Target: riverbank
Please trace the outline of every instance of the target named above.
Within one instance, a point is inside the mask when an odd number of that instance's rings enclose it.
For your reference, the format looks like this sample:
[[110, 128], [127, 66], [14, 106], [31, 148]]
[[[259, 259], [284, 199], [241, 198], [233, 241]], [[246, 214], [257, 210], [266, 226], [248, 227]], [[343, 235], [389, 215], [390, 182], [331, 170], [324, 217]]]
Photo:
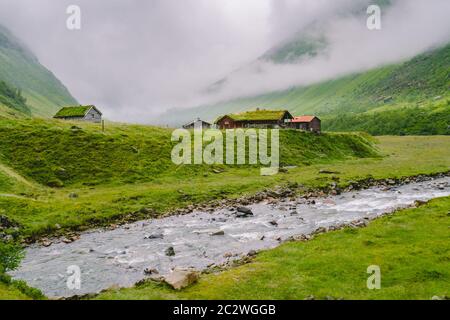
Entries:
[[448, 171], [450, 167], [450, 137], [442, 136], [432, 137], [380, 137], [377, 146], [383, 157], [337, 160], [333, 162], [298, 166], [272, 177], [260, 177], [258, 168], [249, 168], [242, 170], [235, 168], [227, 168], [200, 177], [194, 176], [188, 179], [166, 177], [149, 182], [119, 185], [110, 185], [80, 188], [68, 188], [40, 192], [31, 200], [12, 198], [0, 198], [0, 211], [7, 213], [10, 218], [22, 225], [18, 233], [32, 242], [39, 240], [43, 242], [52, 239], [45, 239], [48, 235], [65, 236], [70, 241], [77, 238], [77, 232], [100, 227], [114, 228], [124, 223], [169, 215], [186, 213], [197, 207], [209, 211], [211, 203], [242, 198], [250, 198], [262, 190], [274, 190], [276, 185], [283, 188], [295, 186], [295, 192], [301, 193], [311, 189], [326, 188], [335, 185], [341, 189], [355, 182], [402, 178], [421, 175], [430, 175]]
[[[153, 282], [147, 282], [133, 288], [107, 291], [97, 296], [96, 299], [261, 299], [421, 299], [443, 298], [450, 295], [450, 270], [448, 266], [450, 247], [448, 236], [448, 229], [450, 225], [450, 197], [433, 200], [427, 204], [418, 208], [402, 210], [374, 221], [367, 227], [359, 229], [350, 228], [318, 235], [311, 241], [286, 243], [275, 249], [262, 252], [249, 263], [223, 272], [202, 275], [198, 283], [182, 291], [177, 292], [165, 285]], [[368, 276], [367, 268], [372, 265], [378, 265], [381, 270], [381, 290], [369, 290], [366, 285]]]
[[[200, 211], [189, 214], [149, 220], [126, 225], [113, 230], [91, 231], [81, 234], [79, 240], [68, 244], [64, 242], [55, 243], [48, 247], [35, 245], [28, 248], [21, 267], [11, 274], [16, 278], [21, 279], [40, 289], [50, 297], [67, 297], [98, 292], [110, 287], [128, 287], [149, 277], [166, 279], [174, 268], [192, 268], [200, 272], [205, 272], [236, 265], [236, 261], [253, 257], [258, 251], [272, 249], [287, 241], [298, 240], [308, 240], [319, 234], [344, 228], [357, 228], [366, 226], [373, 220], [399, 209], [416, 205], [439, 197], [450, 196], [450, 177], [432, 178], [413, 179], [408, 183], [395, 185], [393, 181], [386, 185], [366, 189], [341, 192], [335, 189], [327, 196], [284, 197], [277, 202], [268, 199], [245, 207], [227, 207], [218, 209], [211, 213]], [[65, 273], [70, 264], [80, 267], [83, 284], [81, 288], [75, 291], [67, 288]]]
[[[46, 234], [70, 235], [72, 229], [79, 231], [94, 227], [107, 226], [113, 229], [121, 222], [125, 222], [129, 212], [134, 212], [133, 218], [140, 219], [158, 216], [165, 213], [175, 213], [177, 209], [208, 202], [213, 199], [249, 197], [264, 189], [270, 189], [277, 185], [281, 186], [298, 185], [307, 189], [325, 188], [334, 185], [344, 189], [352, 181], [374, 181], [387, 179], [397, 181], [401, 178], [420, 175], [432, 175], [442, 172], [447, 172], [450, 166], [450, 137], [379, 137], [378, 148], [384, 157], [380, 158], [352, 159], [344, 161], [291, 168], [286, 172], [273, 177], [260, 177], [257, 169], [250, 168], [244, 172], [237, 173], [231, 170], [210, 174], [206, 177], [186, 181], [180, 180], [156, 181], [125, 186], [93, 187], [82, 189], [75, 188], [53, 191], [45, 196], [41, 194], [29, 201], [21, 199], [1, 199], [0, 206], [3, 214], [9, 207], [8, 213], [14, 214], [13, 219], [20, 221], [23, 226], [19, 233], [37, 240]], [[76, 193], [78, 198], [69, 198], [71, 193]], [[153, 208], [149, 213], [145, 208]]]

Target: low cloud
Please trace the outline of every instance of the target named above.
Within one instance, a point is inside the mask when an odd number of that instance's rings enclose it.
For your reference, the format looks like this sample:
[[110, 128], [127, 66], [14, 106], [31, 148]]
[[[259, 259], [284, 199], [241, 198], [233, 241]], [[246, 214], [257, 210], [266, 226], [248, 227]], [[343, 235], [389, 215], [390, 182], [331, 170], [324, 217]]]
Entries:
[[445, 0], [426, 1], [416, 0], [397, 1], [390, 7], [382, 12], [382, 29], [378, 31], [371, 31], [366, 28], [366, 15], [335, 15], [329, 14], [320, 23], [328, 43], [328, 47], [322, 54], [295, 64], [277, 64], [264, 60], [258, 61], [230, 75], [217, 93], [208, 98], [217, 101], [231, 99], [235, 97], [249, 96], [286, 89], [295, 86], [304, 86], [351, 73], [360, 72], [384, 65], [401, 61], [412, 57], [431, 48], [445, 44], [450, 41], [450, 21], [447, 16], [450, 11], [450, 2]]
[[[449, 41], [450, 21], [447, 17], [450, 7], [449, 0], [396, 0], [390, 8], [382, 12], [382, 31], [369, 31], [366, 27], [366, 16], [347, 14], [357, 6], [369, 5], [370, 0], [194, 0], [131, 0], [127, 1], [115, 0], [0, 0], [0, 22], [8, 27], [34, 51], [42, 63], [56, 74], [80, 102], [98, 105], [107, 117], [114, 120], [151, 123], [158, 114], [175, 107], [182, 108], [303, 85], [405, 59], [432, 47]], [[329, 43], [326, 53], [298, 64], [278, 65], [256, 59], [274, 46], [288, 39], [313, 23], [322, 25]], [[82, 10], [82, 28], [79, 32], [66, 30], [66, 7], [71, 4], [79, 5]], [[216, 94], [205, 94], [205, 89], [218, 80], [226, 77], [227, 81]]]

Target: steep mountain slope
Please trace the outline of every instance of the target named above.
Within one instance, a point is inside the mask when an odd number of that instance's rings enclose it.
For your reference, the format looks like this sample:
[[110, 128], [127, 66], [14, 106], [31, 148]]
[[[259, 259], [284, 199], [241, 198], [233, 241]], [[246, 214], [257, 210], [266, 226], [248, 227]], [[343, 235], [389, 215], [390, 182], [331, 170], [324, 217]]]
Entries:
[[[324, 125], [327, 129], [327, 120], [346, 114], [359, 114], [371, 111], [383, 112], [401, 107], [426, 106], [435, 99], [444, 99], [448, 97], [448, 90], [450, 86], [450, 44], [443, 47], [435, 49], [402, 63], [386, 66], [362, 73], [350, 75], [340, 78], [305, 87], [299, 87], [284, 91], [269, 93], [265, 95], [245, 98], [187, 110], [179, 110], [175, 113], [171, 113], [172, 125], [177, 125], [185, 121], [198, 116], [208, 120], [214, 120], [217, 116], [228, 113], [249, 110], [257, 106], [272, 109], [288, 109], [294, 114], [316, 114], [324, 118]], [[443, 104], [444, 112], [448, 109], [448, 105]], [[339, 130], [345, 130], [348, 128], [339, 126]]]
[[27, 115], [30, 115], [30, 109], [26, 102], [26, 98], [24, 98], [20, 89], [17, 89], [9, 85], [5, 81], [0, 81], [0, 116], [7, 118], [15, 118]]
[[64, 85], [48, 70], [40, 64], [38, 60], [30, 50], [8, 30], [4, 27], [0, 25], [0, 81], [6, 82], [10, 87], [14, 87], [20, 89], [30, 108], [31, 114], [39, 116], [51, 116], [61, 105], [76, 104], [78, 103], [71, 95]]

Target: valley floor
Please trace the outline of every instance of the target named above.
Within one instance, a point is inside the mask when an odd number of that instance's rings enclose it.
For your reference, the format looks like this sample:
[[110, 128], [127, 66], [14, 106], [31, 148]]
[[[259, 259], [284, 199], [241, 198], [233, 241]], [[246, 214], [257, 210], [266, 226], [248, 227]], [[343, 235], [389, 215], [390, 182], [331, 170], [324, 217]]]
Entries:
[[[298, 299], [312, 294], [320, 299], [328, 296], [348, 298], [418, 298], [429, 299], [432, 295], [449, 295], [449, 246], [448, 235], [450, 199], [435, 200], [430, 206], [413, 210], [407, 210], [394, 216], [383, 218], [364, 230], [335, 232], [321, 236], [309, 243], [291, 243], [262, 254], [253, 263], [216, 275], [205, 275], [198, 285], [178, 294], [164, 287], [150, 283], [142, 287], [103, 294], [98, 298], [237, 298]], [[134, 212], [133, 219], [149, 217], [143, 208], [150, 207], [161, 213], [196, 203], [251, 194], [263, 189], [295, 182], [311, 188], [324, 187], [336, 180], [343, 187], [351, 181], [374, 179], [396, 178], [450, 171], [450, 136], [404, 137], [378, 137], [378, 146], [383, 157], [356, 159], [298, 167], [272, 177], [261, 177], [257, 168], [245, 170], [228, 169], [220, 173], [189, 179], [178, 179], [174, 176], [155, 180], [151, 182], [90, 187], [43, 190], [37, 187], [12, 185], [8, 193], [17, 193], [18, 189], [27, 188], [28, 192], [19, 195], [27, 198], [0, 197], [0, 214], [6, 214], [23, 226], [22, 235], [28, 237], [40, 237], [47, 234], [65, 233], [71, 230], [84, 230], [96, 225], [107, 225], [120, 220]], [[366, 269], [369, 264], [381, 265], [385, 290], [371, 291], [365, 290]], [[13, 293], [0, 286], [0, 298], [12, 298]], [[319, 173], [320, 169], [337, 172], [332, 175]], [[76, 198], [68, 197], [75, 192]]]

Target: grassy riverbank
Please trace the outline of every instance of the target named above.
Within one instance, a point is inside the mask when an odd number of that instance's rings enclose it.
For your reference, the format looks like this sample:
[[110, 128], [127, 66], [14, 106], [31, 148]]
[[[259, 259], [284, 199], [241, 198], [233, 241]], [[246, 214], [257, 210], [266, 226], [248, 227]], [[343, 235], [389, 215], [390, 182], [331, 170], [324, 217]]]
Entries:
[[[36, 237], [57, 232], [63, 233], [67, 230], [82, 230], [96, 224], [106, 224], [126, 218], [138, 219], [160, 214], [185, 206], [217, 199], [233, 198], [254, 193], [262, 189], [295, 182], [311, 188], [326, 186], [337, 180], [342, 186], [351, 181], [363, 180], [372, 177], [376, 179], [392, 178], [449, 171], [450, 165], [450, 137], [431, 137], [427, 138], [411, 137], [385, 137], [380, 139], [378, 147], [385, 157], [352, 159], [320, 164], [303, 165], [272, 177], [261, 177], [257, 168], [242, 170], [234, 168], [225, 168], [223, 172], [194, 175], [190, 179], [174, 176], [159, 178], [149, 182], [119, 185], [105, 185], [96, 187], [51, 189], [39, 190], [34, 197], [0, 197], [0, 214], [6, 214], [22, 225], [21, 234], [30, 237]], [[322, 169], [340, 172], [334, 175], [318, 174]], [[75, 193], [78, 198], [69, 198], [70, 193]]]
[[[317, 299], [337, 298], [352, 299], [430, 299], [434, 296], [450, 296], [450, 272], [449, 263], [450, 241], [448, 237], [450, 222], [450, 197], [433, 200], [425, 206], [419, 208], [400, 211], [372, 222], [367, 228], [342, 230], [320, 235], [308, 242], [297, 242], [287, 243], [275, 249], [260, 253], [251, 263], [216, 274], [203, 275], [197, 284], [180, 292], [176, 292], [165, 285], [149, 283], [134, 288], [111, 291], [101, 294], [97, 299], [302, 299], [313, 296]], [[367, 269], [371, 265], [378, 265], [381, 269], [381, 290], [368, 290], [366, 284], [368, 276]]]
[[[450, 166], [450, 136], [418, 137], [379, 137], [376, 153], [365, 136], [341, 134], [318, 136], [288, 131], [282, 136], [281, 155], [284, 164], [298, 166], [276, 176], [262, 177], [257, 167], [219, 166], [196, 166], [176, 167], [169, 160], [170, 148], [158, 145], [171, 138], [169, 130], [140, 126], [112, 125], [102, 134], [97, 125], [80, 125], [82, 130], [70, 128], [72, 124], [34, 120], [16, 123], [3, 122], [1, 126], [0, 147], [0, 215], [4, 215], [20, 224], [20, 236], [35, 238], [50, 234], [62, 234], [70, 230], [84, 230], [93, 226], [114, 223], [123, 219], [141, 219], [151, 216], [157, 216], [175, 209], [213, 200], [231, 198], [252, 194], [262, 189], [295, 183], [314, 188], [328, 185], [335, 181], [342, 185], [371, 177], [378, 179], [401, 177], [449, 171]], [[55, 176], [59, 176], [63, 185], [58, 188], [43, 185], [54, 180]], [[337, 174], [319, 174], [319, 170], [332, 170]], [[157, 168], [161, 169], [161, 173], [153, 174]], [[158, 152], [152, 152], [154, 146]]]
[[171, 162], [171, 130], [146, 126], [108, 124], [104, 133], [99, 125], [38, 120], [9, 121], [4, 119], [0, 124], [0, 215], [4, 215], [20, 224], [20, 235], [33, 238], [56, 233], [63, 233], [68, 230], [81, 230], [97, 225], [104, 225], [124, 219], [140, 219], [158, 216], [174, 209], [212, 200], [236, 197], [293, 180], [311, 167], [314, 172], [319, 164], [327, 165], [343, 161], [369, 158], [373, 160], [380, 158], [371, 137], [363, 134], [328, 134], [318, 135], [290, 130], [282, 131], [280, 137], [280, 158], [282, 165], [298, 167], [288, 172], [272, 177], [261, 177], [258, 166], [195, 165], [177, 166]]

